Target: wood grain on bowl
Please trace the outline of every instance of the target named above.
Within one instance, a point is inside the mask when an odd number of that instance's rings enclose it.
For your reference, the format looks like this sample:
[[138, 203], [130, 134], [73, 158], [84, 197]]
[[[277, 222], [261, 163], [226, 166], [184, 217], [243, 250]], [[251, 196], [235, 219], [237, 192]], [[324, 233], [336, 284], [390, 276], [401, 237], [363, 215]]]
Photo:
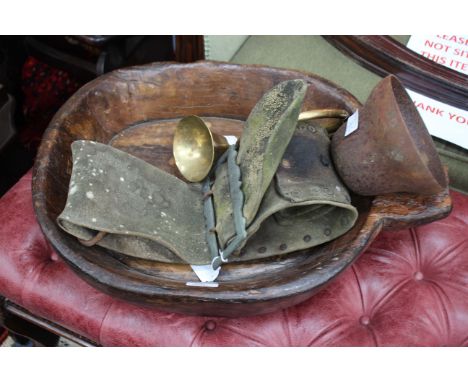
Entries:
[[187, 286], [186, 281], [198, 281], [189, 266], [140, 260], [97, 247], [85, 247], [57, 226], [56, 219], [65, 204], [72, 165], [70, 145], [74, 140], [87, 139], [109, 144], [135, 155], [168, 172], [178, 176], [172, 156], [172, 133], [178, 118], [193, 114], [203, 117], [217, 133], [240, 136], [244, 122], [255, 104], [266, 91], [281, 81], [298, 78], [306, 80], [309, 86], [302, 111], [319, 108], [340, 108], [352, 112], [359, 106], [358, 101], [346, 91], [314, 75], [295, 71], [259, 66], [249, 66], [207, 62], [192, 64], [156, 64], [119, 70], [100, 77], [81, 88], [56, 114], [44, 136], [35, 164], [33, 182], [33, 201], [38, 220], [45, 234], [56, 250], [77, 274], [99, 289], [117, 297], [139, 304], [164, 310], [189, 314], [227, 316], [255, 315], [273, 311], [302, 302], [348, 267], [370, 243], [382, 228], [404, 228], [445, 217], [450, 211], [451, 203], [447, 191], [431, 197], [417, 197], [413, 195], [394, 195], [373, 197], [354, 197], [353, 202], [360, 212], [359, 220], [350, 231], [332, 242], [300, 252], [254, 261], [224, 265], [218, 280], [220, 287], [214, 288]]

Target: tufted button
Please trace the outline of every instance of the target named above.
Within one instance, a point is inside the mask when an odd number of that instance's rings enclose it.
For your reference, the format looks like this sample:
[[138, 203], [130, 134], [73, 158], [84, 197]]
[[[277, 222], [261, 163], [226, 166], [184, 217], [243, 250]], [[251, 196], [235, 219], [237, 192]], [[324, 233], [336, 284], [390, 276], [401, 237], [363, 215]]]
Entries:
[[365, 315], [364, 315], [362, 316], [361, 316], [359, 321], [361, 325], [367, 326], [368, 324], [369, 326], [370, 320], [369, 316]]
[[212, 320], [207, 320], [209, 321], [206, 321], [204, 326], [205, 328], [205, 330], [209, 331], [213, 331], [216, 327], [217, 326], [216, 322]]
[[51, 261], [58, 261], [59, 257], [58, 258], [57, 252], [56, 254], [53, 250], [50, 254], [50, 257]]
[[[32, 207], [29, 175], [0, 199], [0, 215], [4, 224], [0, 224], [0, 294], [15, 302], [25, 302], [31, 312], [73, 330], [100, 344], [107, 346], [286, 346], [406, 346], [468, 346], [468, 291], [466, 287], [468, 256], [468, 244], [466, 237], [468, 226], [468, 197], [451, 191], [454, 202], [453, 213], [443, 220], [410, 230], [382, 231], [366, 252], [349, 268], [317, 294], [300, 304], [286, 310], [260, 316], [222, 319], [195, 317], [143, 308], [115, 299], [96, 290], [77, 277], [45, 241], [37, 224]], [[337, 317], [353, 317], [354, 325], [349, 325], [348, 320], [339, 321], [335, 329], [330, 330], [330, 322], [337, 322]], [[285, 336], [285, 324], [294, 324], [287, 327], [291, 335]], [[424, 281], [435, 280], [437, 285], [436, 289], [430, 284]], [[47, 264], [56, 257], [61, 264]], [[325, 265], [333, 267], [334, 256]], [[312, 241], [310, 233], [302, 239]], [[322, 266], [317, 259], [316, 266], [319, 270]], [[87, 309], [75, 309], [78, 305]], [[257, 246], [250, 250], [256, 252]]]

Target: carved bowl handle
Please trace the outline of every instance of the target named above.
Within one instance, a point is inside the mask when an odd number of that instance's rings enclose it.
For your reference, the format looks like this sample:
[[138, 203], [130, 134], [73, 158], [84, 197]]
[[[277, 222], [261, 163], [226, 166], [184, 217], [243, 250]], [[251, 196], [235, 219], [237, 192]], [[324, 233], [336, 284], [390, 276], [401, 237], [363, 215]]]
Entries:
[[395, 194], [375, 197], [372, 203], [370, 213], [374, 218], [382, 221], [382, 229], [387, 230], [393, 230], [409, 228], [431, 222], [448, 216], [452, 209], [452, 203], [448, 188], [438, 194], [428, 196], [409, 194]]

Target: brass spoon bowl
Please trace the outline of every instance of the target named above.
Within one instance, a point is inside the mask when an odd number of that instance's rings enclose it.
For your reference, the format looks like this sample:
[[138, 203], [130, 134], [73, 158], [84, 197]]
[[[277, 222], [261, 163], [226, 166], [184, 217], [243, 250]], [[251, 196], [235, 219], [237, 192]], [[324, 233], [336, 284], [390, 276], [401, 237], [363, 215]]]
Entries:
[[204, 179], [208, 174], [213, 164], [222, 154], [227, 149], [229, 145], [225, 137], [212, 132], [201, 118], [193, 115], [181, 119], [176, 127], [173, 144], [173, 153], [177, 167], [184, 178], [191, 182], [198, 182]]

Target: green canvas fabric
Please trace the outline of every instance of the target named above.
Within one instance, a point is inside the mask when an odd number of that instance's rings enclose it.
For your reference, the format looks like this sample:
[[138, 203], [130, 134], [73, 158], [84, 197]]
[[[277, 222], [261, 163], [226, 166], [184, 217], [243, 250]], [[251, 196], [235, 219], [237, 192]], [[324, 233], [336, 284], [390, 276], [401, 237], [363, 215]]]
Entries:
[[319, 36], [250, 36], [230, 61], [241, 64], [259, 64], [306, 71], [316, 74], [335, 83], [348, 90], [363, 103], [381, 78], [377, 75], [373, 74], [343, 54]]
[[228, 61], [232, 58], [242, 45], [248, 37], [248, 35], [204, 35], [204, 52], [206, 60]]
[[[250, 36], [230, 61], [241, 64], [259, 64], [305, 71], [313, 73], [331, 81], [346, 89], [356, 97], [363, 104], [372, 90], [382, 78], [366, 69], [338, 50], [320, 36]], [[468, 151], [455, 145], [451, 144], [440, 139], [434, 138], [435, 145], [443, 163], [448, 167], [451, 188], [464, 193], [468, 194], [468, 173], [466, 165], [468, 158]], [[391, 36], [403, 44], [407, 43], [409, 35]]]

